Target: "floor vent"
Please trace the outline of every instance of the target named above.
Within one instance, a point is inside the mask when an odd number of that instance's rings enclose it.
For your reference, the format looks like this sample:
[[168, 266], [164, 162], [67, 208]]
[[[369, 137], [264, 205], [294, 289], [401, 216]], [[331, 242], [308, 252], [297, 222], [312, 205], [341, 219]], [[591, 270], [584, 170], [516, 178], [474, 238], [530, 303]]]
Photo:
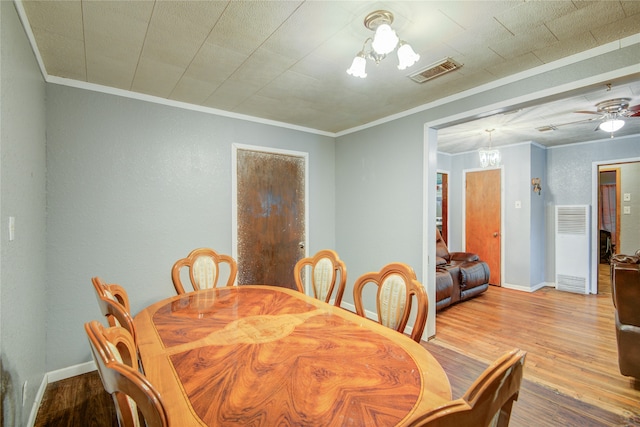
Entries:
[[420, 70], [413, 74], [409, 75], [409, 78], [418, 83], [423, 83], [434, 78], [454, 70], [458, 69], [463, 65], [456, 62], [450, 58], [446, 58], [442, 60], [432, 64], [427, 67]]

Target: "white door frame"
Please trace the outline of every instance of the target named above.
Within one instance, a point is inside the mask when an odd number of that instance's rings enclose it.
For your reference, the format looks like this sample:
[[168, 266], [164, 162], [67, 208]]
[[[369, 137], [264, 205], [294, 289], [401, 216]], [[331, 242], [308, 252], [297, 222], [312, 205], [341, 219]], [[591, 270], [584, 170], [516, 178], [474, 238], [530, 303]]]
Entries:
[[598, 294], [598, 277], [599, 255], [599, 228], [598, 217], [599, 197], [598, 193], [599, 173], [599, 166], [608, 165], [612, 165], [622, 163], [640, 162], [640, 157], [631, 158], [613, 159], [592, 162], [592, 187], [591, 210], [591, 241], [590, 245], [591, 257], [591, 267], [590, 294]]

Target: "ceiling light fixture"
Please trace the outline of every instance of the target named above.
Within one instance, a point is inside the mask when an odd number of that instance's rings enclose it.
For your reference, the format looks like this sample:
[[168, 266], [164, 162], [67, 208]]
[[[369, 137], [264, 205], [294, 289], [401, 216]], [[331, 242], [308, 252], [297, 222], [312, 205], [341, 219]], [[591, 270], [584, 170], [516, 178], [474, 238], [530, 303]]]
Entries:
[[606, 132], [611, 133], [615, 132], [623, 127], [625, 123], [623, 120], [615, 118], [616, 117], [611, 117], [604, 121], [599, 125], [599, 129], [600, 129]]
[[499, 166], [501, 161], [501, 155], [499, 149], [492, 149], [492, 144], [491, 133], [496, 129], [486, 129], [485, 131], [489, 133], [489, 148], [479, 148], [479, 155], [481, 166], [484, 168], [489, 167], [487, 166], [495, 167]]
[[[367, 77], [366, 70], [366, 59], [371, 59], [377, 64], [397, 48], [398, 64], [398, 69], [403, 70], [415, 64], [421, 58], [412, 48], [409, 44], [399, 38], [396, 33], [391, 27], [394, 18], [391, 12], [384, 10], [377, 10], [367, 15], [364, 20], [365, 27], [374, 32], [374, 36], [366, 39], [361, 50], [354, 59], [351, 66], [347, 71], [348, 74], [357, 77], [363, 78]], [[367, 42], [371, 44], [371, 49], [366, 51]]]
[[603, 101], [596, 104], [597, 112], [604, 114], [602, 118], [603, 121], [596, 128], [611, 134], [611, 138], [613, 138], [613, 133], [622, 128], [626, 122], [621, 118], [633, 116], [632, 112], [628, 109], [630, 98], [617, 98], [614, 99]]

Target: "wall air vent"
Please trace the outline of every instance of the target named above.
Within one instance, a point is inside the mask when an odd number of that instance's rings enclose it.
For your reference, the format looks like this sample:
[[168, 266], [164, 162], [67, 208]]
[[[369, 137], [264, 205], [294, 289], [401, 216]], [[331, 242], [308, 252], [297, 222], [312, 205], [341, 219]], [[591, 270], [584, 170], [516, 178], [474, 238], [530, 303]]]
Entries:
[[556, 290], [587, 294], [590, 292], [590, 238], [589, 234], [590, 220], [590, 205], [560, 205], [555, 207], [555, 270]]
[[447, 57], [442, 60], [432, 64], [408, 76], [413, 80], [418, 83], [423, 83], [434, 78], [454, 70], [459, 69], [462, 65]]

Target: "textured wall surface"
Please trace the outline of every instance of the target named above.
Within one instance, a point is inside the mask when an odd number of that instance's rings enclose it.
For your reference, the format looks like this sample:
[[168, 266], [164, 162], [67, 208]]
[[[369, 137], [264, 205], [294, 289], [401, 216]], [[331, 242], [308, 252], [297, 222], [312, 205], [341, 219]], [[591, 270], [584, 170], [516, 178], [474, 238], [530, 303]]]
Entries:
[[[45, 350], [47, 305], [45, 239], [46, 189], [45, 176], [45, 84], [14, 8], [13, 2], [1, 1], [0, 6], [0, 35], [1, 67], [0, 76], [1, 110], [0, 114], [1, 178], [0, 236], [1, 240], [0, 312], [2, 399], [2, 426], [25, 426], [45, 370], [46, 354]], [[15, 239], [9, 242], [9, 216], [15, 218]]]
[[[547, 281], [553, 282], [555, 273], [554, 212], [554, 205], [571, 205], [576, 204], [597, 205], [597, 200], [592, 200], [593, 186], [593, 174], [594, 164], [600, 164], [615, 163], [631, 159], [636, 161], [640, 160], [640, 135], [612, 139], [608, 138], [596, 142], [564, 146], [547, 150], [547, 172], [548, 190], [545, 200], [547, 207]], [[592, 243], [593, 251], [599, 251], [598, 242]], [[593, 224], [598, 219], [591, 218], [591, 223]], [[638, 222], [634, 224], [636, 231]]]
[[48, 315], [47, 370], [54, 370], [91, 360], [82, 323], [100, 317], [90, 280], [92, 276], [101, 276], [105, 281], [119, 283], [128, 291], [133, 313], [153, 302], [175, 294], [170, 274], [173, 263], [197, 247], [211, 247], [222, 253], [232, 254], [232, 143], [309, 152], [310, 212], [309, 216], [310, 252], [334, 247], [334, 142], [332, 138], [180, 109], [114, 96], [56, 85], [47, 85], [48, 223], [48, 281], [51, 309]]

